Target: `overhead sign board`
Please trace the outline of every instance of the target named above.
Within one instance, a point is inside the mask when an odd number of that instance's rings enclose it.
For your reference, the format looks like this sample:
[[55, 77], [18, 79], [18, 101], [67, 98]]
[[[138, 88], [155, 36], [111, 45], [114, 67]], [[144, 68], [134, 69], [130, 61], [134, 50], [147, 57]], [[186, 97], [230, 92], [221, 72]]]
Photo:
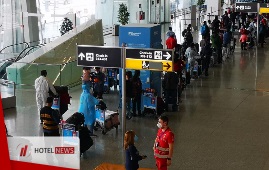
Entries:
[[235, 11], [238, 12], [243, 12], [248, 13], [246, 12], [252, 13], [256, 13], [258, 11], [257, 8], [257, 3], [236, 3], [235, 7]]
[[260, 14], [265, 13], [269, 13], [269, 3], [260, 3], [260, 8], [259, 13], [262, 13]]
[[141, 49], [127, 48], [126, 51], [126, 69], [148, 70], [159, 71], [167, 71], [172, 72], [173, 70], [173, 62], [172, 64], [173, 58], [173, 50], [165, 49]]
[[77, 48], [77, 65], [80, 66], [98, 67], [115, 68], [122, 68], [122, 48], [118, 47], [112, 47], [94, 46], [82, 45], [78, 45]]

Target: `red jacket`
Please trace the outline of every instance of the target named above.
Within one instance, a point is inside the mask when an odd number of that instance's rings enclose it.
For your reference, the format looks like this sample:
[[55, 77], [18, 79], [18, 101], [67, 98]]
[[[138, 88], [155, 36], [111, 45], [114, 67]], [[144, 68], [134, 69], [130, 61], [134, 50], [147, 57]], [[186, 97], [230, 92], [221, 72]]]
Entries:
[[247, 35], [246, 34], [242, 34], [239, 41], [242, 42], [246, 42], [247, 40]]
[[166, 41], [167, 49], [174, 49], [175, 48], [177, 44], [177, 40], [174, 38], [173, 37], [169, 37]]

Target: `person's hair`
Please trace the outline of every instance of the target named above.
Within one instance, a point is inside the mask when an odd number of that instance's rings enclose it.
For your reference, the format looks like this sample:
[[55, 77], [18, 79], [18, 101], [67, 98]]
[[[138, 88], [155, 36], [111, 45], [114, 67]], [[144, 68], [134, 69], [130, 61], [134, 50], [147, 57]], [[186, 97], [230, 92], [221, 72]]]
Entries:
[[172, 27], [169, 27], [169, 30], [172, 31]]
[[83, 67], [83, 70], [91, 70], [91, 68], [89, 67]]
[[202, 23], [207, 24], [207, 22], [205, 21]]
[[126, 75], [129, 79], [132, 78], [132, 72], [131, 71], [127, 71], [126, 74]]
[[95, 67], [96, 70], [100, 70], [100, 67]]
[[133, 78], [134, 82], [135, 81], [139, 78], [140, 74], [140, 70], [135, 70], [135, 71]]
[[41, 72], [41, 76], [42, 76], [46, 77], [47, 75], [47, 71], [46, 70], [42, 70]]
[[129, 132], [128, 130], [125, 134], [124, 139], [124, 148], [125, 150], [128, 149], [129, 145], [134, 145], [134, 140], [135, 132], [131, 130]]
[[169, 120], [167, 116], [163, 115], [162, 115], [158, 118], [161, 119], [163, 122], [164, 124], [166, 122], [168, 126], [168, 124]]
[[46, 103], [53, 103], [53, 97], [48, 97], [46, 101]]

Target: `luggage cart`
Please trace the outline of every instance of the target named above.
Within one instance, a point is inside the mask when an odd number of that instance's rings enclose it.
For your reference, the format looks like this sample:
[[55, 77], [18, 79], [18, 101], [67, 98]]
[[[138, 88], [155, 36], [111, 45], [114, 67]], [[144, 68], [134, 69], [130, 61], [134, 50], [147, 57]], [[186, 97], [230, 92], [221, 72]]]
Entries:
[[119, 119], [119, 115], [118, 111], [114, 112], [116, 111], [105, 110], [107, 109], [102, 110], [98, 108], [96, 110], [96, 124], [94, 128], [94, 130], [98, 130], [100, 128], [102, 130], [102, 134], [104, 135], [109, 131], [114, 128], [116, 128], [117, 131], [120, 124]]
[[[80, 148], [80, 157], [84, 153], [93, 145], [93, 141], [92, 138], [91, 138], [87, 128], [82, 126], [78, 128], [80, 129], [79, 130], [75, 128], [77, 128], [74, 124], [70, 124], [63, 122], [60, 127], [61, 127], [61, 131], [60, 132], [63, 137], [63, 139], [64, 143], [72, 145], [78, 143], [77, 138], [73, 138], [75, 137], [79, 137], [80, 141], [79, 140]], [[69, 138], [64, 138], [67, 137]]]

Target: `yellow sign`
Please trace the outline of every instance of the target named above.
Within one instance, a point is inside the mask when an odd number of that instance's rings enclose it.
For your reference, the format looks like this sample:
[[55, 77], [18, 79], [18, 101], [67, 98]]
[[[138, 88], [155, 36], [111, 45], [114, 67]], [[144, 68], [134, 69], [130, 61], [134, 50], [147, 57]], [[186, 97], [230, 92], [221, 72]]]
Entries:
[[269, 13], [269, 8], [265, 8], [261, 7], [260, 10], [260, 14], [265, 13]]
[[144, 60], [127, 58], [126, 61], [126, 69], [144, 70], [162, 71], [172, 72], [173, 70], [173, 65], [172, 61], [158, 60]]

